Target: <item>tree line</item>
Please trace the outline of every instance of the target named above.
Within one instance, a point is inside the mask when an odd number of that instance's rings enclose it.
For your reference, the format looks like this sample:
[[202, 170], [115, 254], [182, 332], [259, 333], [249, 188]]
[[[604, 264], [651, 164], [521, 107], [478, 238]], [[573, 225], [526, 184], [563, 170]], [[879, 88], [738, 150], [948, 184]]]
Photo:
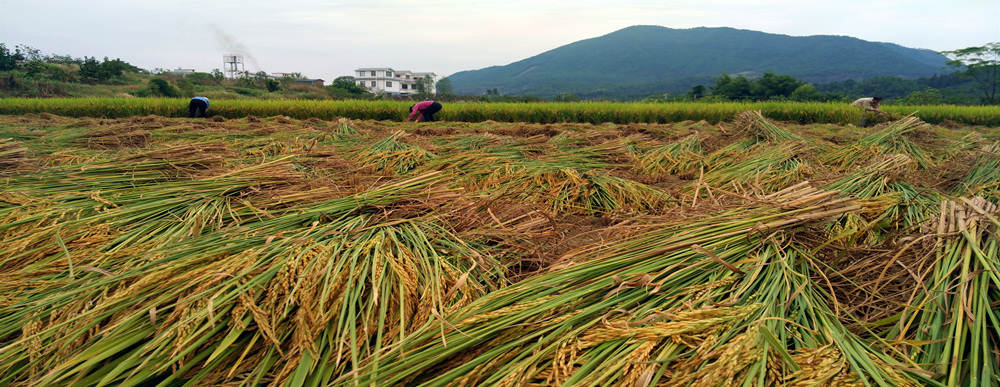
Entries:
[[686, 99], [702, 99], [758, 101], [770, 100], [817, 101], [840, 101], [865, 96], [881, 96], [890, 101], [919, 105], [953, 104], [958, 105], [995, 105], [1000, 103], [997, 93], [1000, 89], [1000, 43], [989, 43], [985, 45], [940, 53], [950, 58], [946, 65], [955, 71], [949, 74], [909, 79], [892, 76], [871, 77], [860, 81], [852, 80], [822, 84], [812, 85], [789, 76], [766, 73], [758, 78], [750, 79], [745, 76], [733, 76], [724, 73], [715, 79], [716, 83], [710, 90], [703, 85], [696, 85], [686, 95]]

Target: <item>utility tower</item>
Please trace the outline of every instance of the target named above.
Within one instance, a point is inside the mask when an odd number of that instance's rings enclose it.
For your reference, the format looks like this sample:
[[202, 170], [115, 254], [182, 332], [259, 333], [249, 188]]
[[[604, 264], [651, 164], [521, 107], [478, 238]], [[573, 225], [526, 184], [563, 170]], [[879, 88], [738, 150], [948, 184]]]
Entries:
[[244, 65], [243, 55], [239, 54], [226, 54], [223, 56], [224, 66], [224, 71], [227, 76], [231, 79], [235, 78], [241, 73], [245, 72]]

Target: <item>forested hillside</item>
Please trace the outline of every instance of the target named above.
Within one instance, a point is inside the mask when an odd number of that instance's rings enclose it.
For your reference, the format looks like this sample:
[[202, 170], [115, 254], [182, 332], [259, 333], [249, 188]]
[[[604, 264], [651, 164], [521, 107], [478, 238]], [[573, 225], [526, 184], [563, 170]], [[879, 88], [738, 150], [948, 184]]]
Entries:
[[725, 74], [755, 77], [770, 72], [789, 75], [814, 84], [863, 79], [878, 76], [894, 76], [906, 78], [926, 77], [951, 72], [944, 69], [947, 57], [933, 51], [907, 48], [893, 44], [869, 42], [847, 36], [819, 36], [797, 37], [729, 28], [712, 28], [674, 29], [656, 26], [632, 26], [604, 36], [575, 42], [511, 64], [461, 72], [449, 76], [456, 93], [476, 95], [495, 88], [504, 95], [532, 95], [548, 97], [567, 92], [582, 95], [603, 94], [608, 97], [626, 98], [648, 95], [652, 92], [682, 93], [697, 84], [712, 85], [714, 77]]

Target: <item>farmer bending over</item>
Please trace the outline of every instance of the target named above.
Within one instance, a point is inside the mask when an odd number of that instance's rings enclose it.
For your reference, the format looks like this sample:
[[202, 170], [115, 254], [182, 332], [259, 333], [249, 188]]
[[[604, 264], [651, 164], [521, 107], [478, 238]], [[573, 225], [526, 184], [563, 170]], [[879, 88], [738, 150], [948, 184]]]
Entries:
[[870, 112], [874, 112], [879, 115], [886, 115], [883, 111], [879, 110], [879, 105], [882, 100], [881, 96], [874, 96], [876, 97], [860, 98], [854, 101], [851, 105], [857, 107], [862, 108], [862, 116], [858, 127], [865, 127], [870, 119], [875, 118], [870, 116]]
[[204, 97], [197, 96], [192, 98], [189, 104], [189, 118], [193, 118], [196, 117], [196, 112], [198, 113], [197, 117], [207, 117], [206, 113], [209, 106], [209, 100]]
[[419, 122], [422, 116], [424, 121], [429, 122], [435, 121], [433, 115], [442, 109], [442, 105], [435, 101], [424, 101], [410, 106], [410, 113], [406, 121], [408, 121], [416, 116], [415, 122]]

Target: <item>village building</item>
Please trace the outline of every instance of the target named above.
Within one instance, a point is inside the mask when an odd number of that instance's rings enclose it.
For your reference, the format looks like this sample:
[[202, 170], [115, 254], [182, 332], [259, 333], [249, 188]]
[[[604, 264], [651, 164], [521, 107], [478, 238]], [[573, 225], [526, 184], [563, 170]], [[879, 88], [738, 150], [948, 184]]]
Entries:
[[167, 73], [175, 76], [179, 76], [183, 77], [184, 76], [195, 73], [195, 69], [191, 69], [177, 68], [178, 69], [168, 70]]
[[388, 95], [397, 96], [408, 96], [418, 93], [417, 86], [417, 80], [426, 77], [430, 77], [431, 82], [429, 83], [430, 89], [428, 92], [432, 94], [436, 93], [436, 74], [432, 72], [415, 72], [407, 70], [401, 70], [397, 71], [390, 68], [360, 68], [355, 70], [355, 83], [359, 86], [363, 87], [374, 93], [383, 92]]
[[273, 79], [281, 80], [282, 79], [293, 79], [295, 83], [308, 84], [319, 86], [324, 86], [326, 81], [322, 79], [302, 78], [300, 73], [292, 73], [276, 72], [269, 75], [268, 78]]

